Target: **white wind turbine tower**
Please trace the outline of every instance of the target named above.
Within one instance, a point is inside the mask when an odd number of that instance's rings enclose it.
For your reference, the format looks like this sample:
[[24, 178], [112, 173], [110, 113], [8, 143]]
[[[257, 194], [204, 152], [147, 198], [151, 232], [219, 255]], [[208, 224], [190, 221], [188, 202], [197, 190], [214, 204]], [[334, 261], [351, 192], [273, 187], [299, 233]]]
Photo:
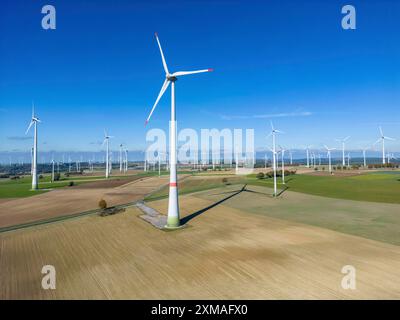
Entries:
[[310, 145], [306, 147], [306, 153], [307, 163], [306, 167], [309, 168], [310, 166], [310, 148], [313, 146], [311, 145]]
[[348, 136], [343, 139], [337, 139], [335, 140], [342, 143], [342, 166], [345, 166], [346, 165], [345, 158], [345, 142], [351, 137], [349, 136]]
[[363, 165], [365, 169], [367, 167], [366, 162], [366, 151], [370, 149], [371, 148], [367, 147], [362, 149], [363, 157]]
[[335, 150], [335, 148], [328, 148], [325, 144], [324, 146], [327, 151], [328, 161], [328, 169], [330, 173], [331, 175], [332, 173], [331, 157], [331, 151]]
[[166, 227], [175, 228], [180, 226], [180, 222], [178, 198], [177, 177], [176, 145], [176, 130], [175, 97], [175, 83], [180, 76], [182, 76], [212, 71], [212, 69], [206, 69], [194, 71], [179, 71], [171, 74], [168, 69], [167, 65], [157, 33], [155, 35], [161, 55], [162, 62], [165, 73], [165, 79], [159, 94], [146, 121], [147, 124], [160, 99], [171, 83], [171, 111], [170, 134], [170, 163], [169, 161], [170, 171], [169, 196], [168, 213], [167, 223]]
[[350, 167], [350, 153], [348, 153], [347, 160], [348, 161], [347, 166]]
[[277, 162], [276, 139], [276, 134], [279, 133], [284, 133], [274, 128], [272, 121], [271, 122], [271, 131], [269, 135], [266, 137], [272, 136], [272, 149], [270, 149], [273, 155], [273, 161], [274, 181], [274, 197], [278, 196], [277, 195], [277, 183], [276, 176], [277, 166]]
[[285, 175], [284, 158], [284, 154], [286, 150], [281, 146], [280, 145], [281, 158], [282, 174], [282, 184], [286, 185], [285, 184]]
[[123, 169], [123, 158], [122, 151], [123, 153], [122, 147], [123, 149], [123, 144], [120, 144], [120, 151], [119, 155], [120, 169], [120, 173], [122, 173]]
[[158, 153], [158, 175], [160, 178], [161, 174], [161, 164], [160, 153]]
[[34, 110], [34, 106], [32, 103], [32, 116], [31, 121], [27, 129], [25, 134], [27, 134], [32, 126], [33, 124], [34, 128], [34, 140], [33, 151], [32, 172], [32, 190], [37, 190], [38, 188], [37, 173], [37, 148], [38, 142], [37, 127], [37, 123], [41, 122], [38, 117], [35, 116]]
[[315, 153], [313, 152], [311, 152], [311, 166], [314, 167], [315, 167]]
[[33, 157], [34, 153], [34, 149], [32, 146], [31, 151], [31, 176], [33, 176], [33, 161], [34, 155]]
[[385, 140], [389, 140], [393, 141], [396, 139], [385, 136], [384, 135], [381, 127], [379, 127], [380, 134], [380, 138], [373, 144], [375, 145], [381, 141], [382, 143], [382, 163], [385, 164]]
[[105, 155], [106, 163], [106, 178], [109, 178], [110, 171], [109, 156], [109, 139], [114, 137], [108, 135], [106, 130], [104, 130], [104, 138], [103, 145], [106, 144], [106, 157]]
[[53, 184], [54, 180], [54, 176], [55, 162], [53, 157], [51, 162], [52, 164], [52, 170], [51, 181]]
[[274, 189], [273, 196], [276, 197], [277, 195], [277, 179], [276, 175], [277, 171], [275, 161], [276, 163], [276, 157], [277, 159], [278, 155], [277, 151], [274, 150], [270, 148], [270, 150], [273, 156], [273, 164], [274, 182]]
[[290, 165], [293, 165], [293, 151], [292, 150], [288, 150], [290, 157]]
[[239, 162], [238, 152], [236, 152], [235, 155], [235, 169], [237, 173], [239, 169], [239, 165], [238, 160]]
[[113, 162], [113, 153], [111, 150], [109, 153], [109, 174], [110, 176], [112, 172]]
[[128, 170], [128, 151], [129, 150], [125, 149], [125, 164], [124, 171], [127, 172]]

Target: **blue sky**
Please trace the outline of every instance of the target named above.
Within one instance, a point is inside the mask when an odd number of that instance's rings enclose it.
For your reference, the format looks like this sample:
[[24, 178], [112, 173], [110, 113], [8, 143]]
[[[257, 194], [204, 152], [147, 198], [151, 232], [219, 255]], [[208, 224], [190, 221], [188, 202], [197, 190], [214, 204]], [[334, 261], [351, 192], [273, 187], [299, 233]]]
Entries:
[[[179, 128], [254, 128], [256, 133], [256, 148], [264, 148], [270, 120], [287, 134], [280, 136], [280, 143], [289, 147], [338, 145], [334, 138], [351, 135], [348, 145], [353, 148], [369, 145], [378, 139], [378, 125], [382, 125], [386, 135], [400, 139], [400, 43], [397, 38], [400, 27], [400, 1], [351, 1], [357, 11], [357, 30], [342, 30], [341, 25], [343, 1], [187, 1], [183, 2], [165, 1], [37, 1], [3, 1], [0, 16], [0, 151], [29, 150], [32, 142], [23, 136], [30, 119], [32, 98], [43, 122], [40, 126], [40, 150], [99, 151], [104, 127], [112, 134], [115, 148], [122, 142], [132, 151], [145, 148], [146, 130], [153, 128], [167, 129], [170, 105], [169, 92], [165, 95], [146, 129], [144, 122], [165, 78], [154, 34], [158, 32], [171, 71], [214, 67], [214, 73], [189, 76], [181, 79], [176, 83], [177, 114]], [[41, 29], [41, 7], [46, 4], [55, 5], [57, 12], [57, 30]], [[390, 150], [400, 150], [398, 141], [387, 144]]]

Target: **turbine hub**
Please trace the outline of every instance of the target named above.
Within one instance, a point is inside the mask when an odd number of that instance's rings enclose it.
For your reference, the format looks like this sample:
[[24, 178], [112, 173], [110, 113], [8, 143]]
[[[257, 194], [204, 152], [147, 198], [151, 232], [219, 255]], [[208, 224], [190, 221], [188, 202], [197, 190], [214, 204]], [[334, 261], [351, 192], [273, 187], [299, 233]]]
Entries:
[[172, 82], [174, 82], [178, 80], [179, 79], [175, 76], [167, 76], [167, 79]]

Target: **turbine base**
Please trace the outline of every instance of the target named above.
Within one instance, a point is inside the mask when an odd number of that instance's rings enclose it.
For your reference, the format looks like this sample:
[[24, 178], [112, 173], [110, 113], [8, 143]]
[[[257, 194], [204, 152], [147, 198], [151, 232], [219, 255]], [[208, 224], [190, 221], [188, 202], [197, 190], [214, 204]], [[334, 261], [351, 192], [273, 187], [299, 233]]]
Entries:
[[171, 228], [179, 228], [181, 226], [180, 223], [180, 219], [177, 217], [168, 217], [168, 218], [167, 222], [166, 227]]

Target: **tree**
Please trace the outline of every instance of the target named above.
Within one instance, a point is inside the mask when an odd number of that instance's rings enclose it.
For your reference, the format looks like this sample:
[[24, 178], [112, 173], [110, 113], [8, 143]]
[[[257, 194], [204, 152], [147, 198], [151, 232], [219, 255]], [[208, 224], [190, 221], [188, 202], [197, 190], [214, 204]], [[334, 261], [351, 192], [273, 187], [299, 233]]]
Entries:
[[103, 210], [107, 208], [107, 202], [103, 199], [101, 199], [98, 204], [99, 208]]

